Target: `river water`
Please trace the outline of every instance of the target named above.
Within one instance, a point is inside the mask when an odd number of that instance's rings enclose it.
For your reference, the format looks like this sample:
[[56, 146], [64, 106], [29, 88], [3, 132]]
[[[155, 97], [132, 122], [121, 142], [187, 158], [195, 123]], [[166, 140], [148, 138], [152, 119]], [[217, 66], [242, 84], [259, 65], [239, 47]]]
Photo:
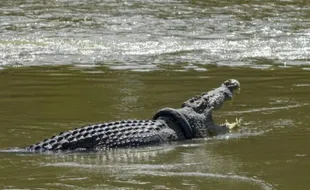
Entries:
[[56, 0], [43, 1], [31, 0], [0, 0], [0, 149], [26, 146], [63, 131], [89, 124], [124, 119], [149, 119], [159, 108], [170, 107], [178, 108], [188, 98], [219, 86], [225, 79], [236, 78], [241, 82], [241, 92], [233, 101], [214, 113], [216, 122], [233, 121], [237, 117], [245, 118], [242, 127], [231, 133], [210, 139], [196, 139], [183, 142], [143, 148], [86, 153], [31, 154], [16, 152], [0, 152], [0, 189], [239, 189], [309, 189], [310, 163], [309, 137], [310, 133], [309, 125], [310, 63], [310, 2], [305, 0], [295, 1], [240, 1], [234, 0], [150, 1]]

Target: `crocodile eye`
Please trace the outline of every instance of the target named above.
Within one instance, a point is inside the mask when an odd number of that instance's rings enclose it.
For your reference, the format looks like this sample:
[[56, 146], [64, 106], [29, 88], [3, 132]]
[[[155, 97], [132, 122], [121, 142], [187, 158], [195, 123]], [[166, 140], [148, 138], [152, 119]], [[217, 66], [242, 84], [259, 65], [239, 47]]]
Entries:
[[240, 84], [239, 81], [238, 81], [235, 79], [230, 79], [226, 80], [223, 84], [228, 88], [233, 89], [235, 90], [240, 88]]
[[225, 86], [230, 86], [232, 83], [231, 79], [229, 79], [224, 82]]

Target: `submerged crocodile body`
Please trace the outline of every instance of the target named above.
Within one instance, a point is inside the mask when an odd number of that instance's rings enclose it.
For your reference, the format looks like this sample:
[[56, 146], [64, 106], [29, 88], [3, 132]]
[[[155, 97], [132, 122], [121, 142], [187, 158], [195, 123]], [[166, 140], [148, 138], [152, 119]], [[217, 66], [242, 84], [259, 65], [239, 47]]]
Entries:
[[227, 122], [222, 125], [216, 125], [213, 120], [212, 115], [212, 111], [220, 108], [226, 100], [232, 99], [234, 92], [240, 88], [240, 83], [234, 79], [227, 80], [219, 87], [210, 91], [194, 97], [183, 103], [181, 109], [165, 108], [158, 111], [151, 120], [125, 120], [105, 123], [87, 126], [64, 132], [38, 143], [25, 148], [25, 150], [35, 152], [73, 150], [101, 150], [113, 148], [118, 148], [135, 147], [188, 139], [197, 138], [208, 137], [228, 132], [232, 128], [239, 124], [239, 120], [231, 124]]

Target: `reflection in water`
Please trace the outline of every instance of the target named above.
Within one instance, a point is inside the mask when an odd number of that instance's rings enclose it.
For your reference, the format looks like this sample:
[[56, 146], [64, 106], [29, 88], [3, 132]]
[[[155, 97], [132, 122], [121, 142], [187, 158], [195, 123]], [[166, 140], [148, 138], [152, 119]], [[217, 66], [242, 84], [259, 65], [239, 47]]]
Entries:
[[104, 167], [110, 164], [114, 165], [123, 164], [131, 164], [143, 162], [149, 162], [154, 158], [166, 152], [173, 151], [174, 147], [165, 146], [167, 147], [155, 147], [136, 149], [119, 149], [101, 152], [102, 151], [91, 153], [69, 153], [47, 154], [50, 156], [46, 157], [51, 160], [56, 165], [63, 163], [70, 165], [71, 162], [75, 163], [81, 166], [85, 165], [86, 166], [98, 167], [102, 166]]
[[[187, 180], [197, 180], [197, 178], [207, 178], [207, 180], [213, 179], [218, 180], [233, 181], [251, 184], [253, 186], [257, 186], [267, 190], [272, 189], [271, 185], [264, 181], [256, 178], [237, 175], [238, 171], [237, 163], [230, 157], [217, 155], [212, 152], [212, 146], [211, 150], [207, 149], [201, 144], [191, 144], [181, 145], [167, 145], [163, 147], [157, 147], [134, 149], [118, 150], [114, 150], [106, 152], [88, 153], [54, 154], [49, 155], [42, 165], [50, 167], [58, 167], [79, 168], [79, 172], [95, 173], [99, 173], [103, 175], [107, 175], [118, 176], [113, 181], [125, 183], [131, 183], [139, 181], [139, 183], [149, 183], [148, 181], [136, 180], [140, 176], [156, 176], [172, 178], [179, 176], [187, 178]], [[184, 153], [181, 159], [173, 156], [183, 151], [189, 149], [188, 153]], [[161, 158], [165, 158], [167, 163], [161, 163]]]

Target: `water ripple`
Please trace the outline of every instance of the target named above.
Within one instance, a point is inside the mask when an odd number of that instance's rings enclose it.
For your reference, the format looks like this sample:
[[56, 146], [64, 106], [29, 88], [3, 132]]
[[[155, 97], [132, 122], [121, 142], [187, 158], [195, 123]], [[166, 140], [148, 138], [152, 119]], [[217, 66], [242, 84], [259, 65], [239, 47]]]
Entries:
[[[150, 65], [150, 70], [158, 69], [162, 65], [202, 65], [243, 66], [263, 69], [276, 65], [292, 66], [309, 65], [308, 61], [310, 57], [309, 25], [310, 21], [308, 14], [307, 1], [303, 4], [296, 2], [268, 2], [253, 1], [243, 4], [236, 4], [230, 1], [217, 2], [209, 1], [200, 2], [194, 1], [168, 1], [164, 3], [160, 1], [139, 1], [117, 3], [113, 1], [71, 1], [67, 0], [48, 2], [35, 1], [29, 2], [19, 1], [15, 3], [5, 0], [0, 8], [0, 21], [0, 48], [1, 66], [13, 66], [68, 64], [89, 64], [111, 66], [120, 66], [120, 68], [134, 70], [140, 66]], [[262, 64], [260, 58], [265, 60]]]
[[174, 172], [170, 172], [152, 171], [138, 171], [137, 173], [145, 175], [162, 176], [162, 177], [177, 176], [196, 177], [203, 177], [221, 179], [228, 179], [245, 182], [258, 185], [262, 187], [261, 188], [265, 190], [269, 190], [274, 189], [272, 185], [262, 180], [254, 178], [244, 176], [236, 175], [214, 174], [210, 173], [190, 172], [177, 172], [179, 173]]

